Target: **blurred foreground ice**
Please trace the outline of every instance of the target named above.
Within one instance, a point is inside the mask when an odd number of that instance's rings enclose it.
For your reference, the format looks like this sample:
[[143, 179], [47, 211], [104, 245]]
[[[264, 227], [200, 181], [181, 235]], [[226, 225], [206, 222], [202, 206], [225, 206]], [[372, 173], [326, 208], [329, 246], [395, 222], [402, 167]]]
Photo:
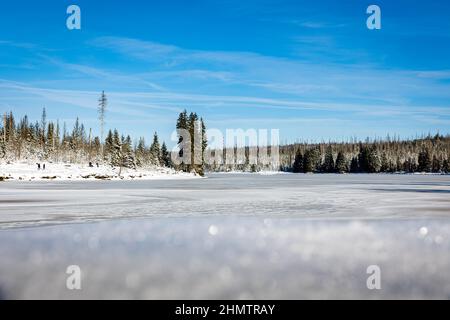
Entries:
[[[0, 184], [0, 283], [0, 298], [134, 299], [215, 298], [299, 299], [304, 298], [441, 298], [450, 299], [450, 178], [446, 176], [334, 176], [281, 175], [277, 176], [233, 176], [221, 175], [202, 180], [128, 182]], [[66, 287], [66, 268], [70, 265], [79, 265], [83, 274], [81, 291], [69, 291]], [[378, 265], [381, 269], [382, 290], [368, 290], [366, 269], [371, 265]]]

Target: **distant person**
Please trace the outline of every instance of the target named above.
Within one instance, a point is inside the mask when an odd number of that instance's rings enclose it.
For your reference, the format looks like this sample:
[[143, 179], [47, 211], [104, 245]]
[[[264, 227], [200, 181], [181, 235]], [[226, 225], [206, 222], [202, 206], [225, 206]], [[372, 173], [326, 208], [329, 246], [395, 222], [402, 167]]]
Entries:
[[92, 162], [89, 162], [89, 167], [92, 168], [93, 166]]
[[47, 169], [46, 168], [46, 164], [44, 162], [43, 166], [43, 170]]
[[37, 163], [38, 170], [42, 169], [41, 168], [41, 164], [39, 163]]
[[99, 167], [99, 163], [98, 162], [96, 163], [97, 169]]

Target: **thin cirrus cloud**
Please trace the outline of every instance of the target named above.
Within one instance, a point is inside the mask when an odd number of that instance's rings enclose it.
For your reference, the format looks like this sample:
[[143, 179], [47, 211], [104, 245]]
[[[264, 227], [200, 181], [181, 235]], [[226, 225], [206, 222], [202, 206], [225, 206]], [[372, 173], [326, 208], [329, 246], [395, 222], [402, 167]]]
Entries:
[[[351, 106], [340, 103], [323, 103], [264, 98], [248, 96], [223, 96], [166, 92], [115, 92], [110, 94], [113, 107], [111, 111], [128, 115], [146, 115], [138, 112], [147, 109], [159, 109], [170, 113], [179, 112], [182, 108], [176, 106], [188, 105], [203, 108], [215, 108], [220, 110], [225, 107], [232, 108], [267, 109], [289, 110], [296, 111], [315, 110], [337, 112], [343, 114], [347, 113], [371, 116], [410, 116], [425, 115], [431, 112], [435, 115], [450, 116], [450, 109], [443, 107], [426, 106], [405, 108], [401, 106], [393, 105], [386, 107], [382, 105], [356, 104]], [[89, 91], [53, 89], [34, 87], [22, 83], [0, 80], [0, 89], [11, 89], [21, 93], [22, 97], [26, 95], [36, 96], [46, 100], [68, 104], [89, 109], [96, 109], [96, 101], [99, 92]], [[247, 119], [251, 121], [252, 117]]]
[[[268, 122], [276, 127], [303, 125], [310, 120], [310, 124], [327, 123], [351, 127], [352, 123], [363, 119], [366, 124], [383, 121], [407, 123], [412, 132], [418, 125], [446, 125], [450, 116], [450, 88], [446, 81], [450, 74], [448, 70], [410, 70], [386, 69], [372, 65], [356, 64], [317, 63], [292, 57], [279, 57], [250, 52], [198, 50], [136, 39], [115, 37], [100, 37], [87, 42], [88, 47], [106, 51], [108, 55], [115, 54], [139, 67], [130, 70], [126, 64], [95, 64], [88, 61], [67, 61], [56, 53], [52, 56], [40, 55], [43, 63], [57, 67], [61, 72], [59, 77], [17, 82], [6, 80], [0, 81], [0, 93], [8, 95], [9, 99], [2, 98], [2, 105], [19, 105], [20, 99], [30, 101], [34, 96], [43, 106], [47, 102], [85, 109], [91, 118], [97, 107], [98, 91], [105, 88], [111, 102], [111, 112], [120, 115], [128, 115], [126, 122], [161, 119], [165, 113], [172, 120], [173, 114], [185, 108], [192, 108], [212, 119], [213, 123], [224, 124], [230, 119], [239, 119], [250, 126]], [[304, 44], [321, 49], [334, 46], [334, 40], [309, 36], [297, 39]], [[110, 122], [120, 121], [116, 118]], [[256, 114], [259, 109], [262, 113]]]
[[[267, 89], [261, 95], [268, 95], [273, 92], [286, 93], [306, 99], [312, 99], [319, 101], [338, 99], [348, 99], [347, 103], [356, 98], [365, 100], [384, 101], [388, 104], [403, 102], [409, 104], [422, 95], [415, 89], [420, 88], [424, 96], [429, 95], [445, 98], [449, 97], [446, 85], [435, 81], [441, 79], [449, 73], [441, 71], [417, 72], [413, 70], [388, 70], [368, 65], [355, 65], [321, 64], [305, 62], [281, 57], [274, 57], [248, 52], [205, 51], [186, 49], [171, 45], [167, 45], [134, 39], [111, 37], [104, 37], [90, 41], [91, 45], [102, 48], [146, 62], [150, 62], [160, 68], [155, 72], [149, 72], [144, 75], [157, 81], [162, 78], [168, 79], [184, 77], [189, 79], [202, 78], [209, 81], [213, 80], [226, 85], [234, 84], [244, 87], [255, 87]], [[333, 39], [320, 37], [301, 37], [296, 40], [309, 43], [322, 49], [333, 45]], [[177, 61], [168, 65], [167, 61]]]

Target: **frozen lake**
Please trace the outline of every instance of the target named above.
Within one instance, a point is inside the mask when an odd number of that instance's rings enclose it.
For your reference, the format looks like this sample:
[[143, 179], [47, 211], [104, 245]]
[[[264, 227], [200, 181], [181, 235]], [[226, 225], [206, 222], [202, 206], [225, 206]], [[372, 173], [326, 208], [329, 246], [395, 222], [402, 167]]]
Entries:
[[[204, 179], [181, 180], [58, 182], [14, 182], [0, 183], [0, 298], [250, 298], [284, 298], [289, 299], [312, 298], [450, 298], [450, 176], [414, 175], [280, 175], [216, 174]], [[82, 270], [82, 291], [71, 291], [66, 288], [66, 267], [77, 264]], [[367, 266], [380, 266], [382, 290], [367, 290]]]

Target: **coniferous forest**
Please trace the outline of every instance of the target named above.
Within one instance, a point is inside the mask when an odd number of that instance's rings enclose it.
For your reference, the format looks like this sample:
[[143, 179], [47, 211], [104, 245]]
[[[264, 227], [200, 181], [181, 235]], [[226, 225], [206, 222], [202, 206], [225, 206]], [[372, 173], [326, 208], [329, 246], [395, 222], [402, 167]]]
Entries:
[[414, 139], [404, 140], [387, 138], [373, 141], [337, 143], [301, 144], [296, 144], [280, 147], [281, 170], [294, 172], [338, 173], [393, 173], [397, 172], [412, 173], [418, 172], [433, 173], [449, 173], [450, 147], [450, 137], [437, 134]]
[[[87, 129], [81, 121], [77, 118], [72, 128], [67, 128], [65, 123], [61, 124], [57, 121], [47, 121], [47, 114], [44, 107], [40, 121], [31, 122], [26, 115], [17, 121], [13, 112], [5, 113], [0, 128], [0, 162], [12, 163], [18, 161], [66, 163], [89, 164], [101, 164], [134, 169], [138, 167], [144, 167], [159, 166], [177, 169], [188, 172], [195, 170], [198, 174], [203, 174], [203, 161], [195, 165], [184, 164], [174, 165], [172, 161], [172, 155], [165, 142], [160, 142], [158, 134], [154, 133], [151, 143], [147, 144], [143, 136], [134, 141], [131, 136], [122, 134], [116, 129], [108, 131], [104, 140], [92, 134], [92, 128]], [[195, 123], [199, 123], [202, 135], [202, 147], [204, 152], [207, 144], [205, 132], [206, 128], [202, 119], [195, 113], [188, 114], [186, 110], [180, 114], [176, 125], [176, 129], [185, 129], [194, 136]], [[180, 136], [178, 145], [181, 158], [186, 147], [194, 147], [194, 142], [185, 140]], [[99, 108], [101, 130], [103, 135], [104, 108]], [[105, 99], [103, 95], [100, 100]]]
[[77, 119], [73, 127], [69, 129], [65, 123], [47, 121], [46, 109], [43, 109], [41, 121], [31, 122], [26, 115], [18, 121], [12, 112], [3, 116], [3, 124], [0, 128], [0, 159], [11, 162], [22, 160], [61, 162], [76, 163], [99, 162], [117, 166], [132, 168], [145, 165], [170, 165], [170, 157], [165, 142], [161, 146], [156, 132], [151, 145], [147, 147], [142, 137], [134, 146], [131, 136], [119, 133], [116, 129], [108, 131], [103, 143], [99, 136], [93, 136], [92, 129], [88, 129]]
[[[131, 136], [120, 133], [116, 129], [108, 131], [104, 139], [92, 135], [92, 129], [88, 129], [77, 119], [72, 128], [67, 128], [65, 123], [47, 121], [46, 109], [43, 109], [41, 121], [31, 122], [26, 115], [17, 121], [12, 112], [4, 114], [0, 132], [0, 162], [12, 162], [22, 160], [76, 163], [98, 163], [129, 168], [152, 166], [172, 167], [176, 169], [188, 172], [194, 171], [203, 175], [204, 170], [213, 171], [245, 171], [254, 172], [264, 170], [278, 170], [297, 173], [413, 173], [417, 172], [436, 173], [449, 173], [450, 147], [450, 137], [437, 134], [406, 140], [388, 138], [375, 140], [309, 144], [310, 143], [299, 143], [281, 146], [279, 150], [280, 158], [279, 166], [275, 167], [265, 164], [250, 164], [248, 160], [238, 164], [213, 163], [205, 164], [204, 153], [207, 147], [206, 127], [204, 121], [195, 113], [184, 111], [179, 115], [176, 125], [176, 130], [185, 129], [193, 138], [195, 129], [201, 136], [202, 159], [195, 161], [194, 142], [188, 141], [179, 133], [178, 148], [178, 157], [182, 157], [187, 148], [191, 148], [191, 164], [182, 163], [175, 166], [172, 161], [172, 153], [164, 142], [160, 142], [158, 134], [154, 133], [152, 142], [148, 145], [143, 137], [133, 141]], [[103, 133], [104, 115], [99, 108], [100, 120]], [[244, 153], [247, 159], [251, 148], [246, 146]], [[238, 153], [235, 147], [229, 154]]]

